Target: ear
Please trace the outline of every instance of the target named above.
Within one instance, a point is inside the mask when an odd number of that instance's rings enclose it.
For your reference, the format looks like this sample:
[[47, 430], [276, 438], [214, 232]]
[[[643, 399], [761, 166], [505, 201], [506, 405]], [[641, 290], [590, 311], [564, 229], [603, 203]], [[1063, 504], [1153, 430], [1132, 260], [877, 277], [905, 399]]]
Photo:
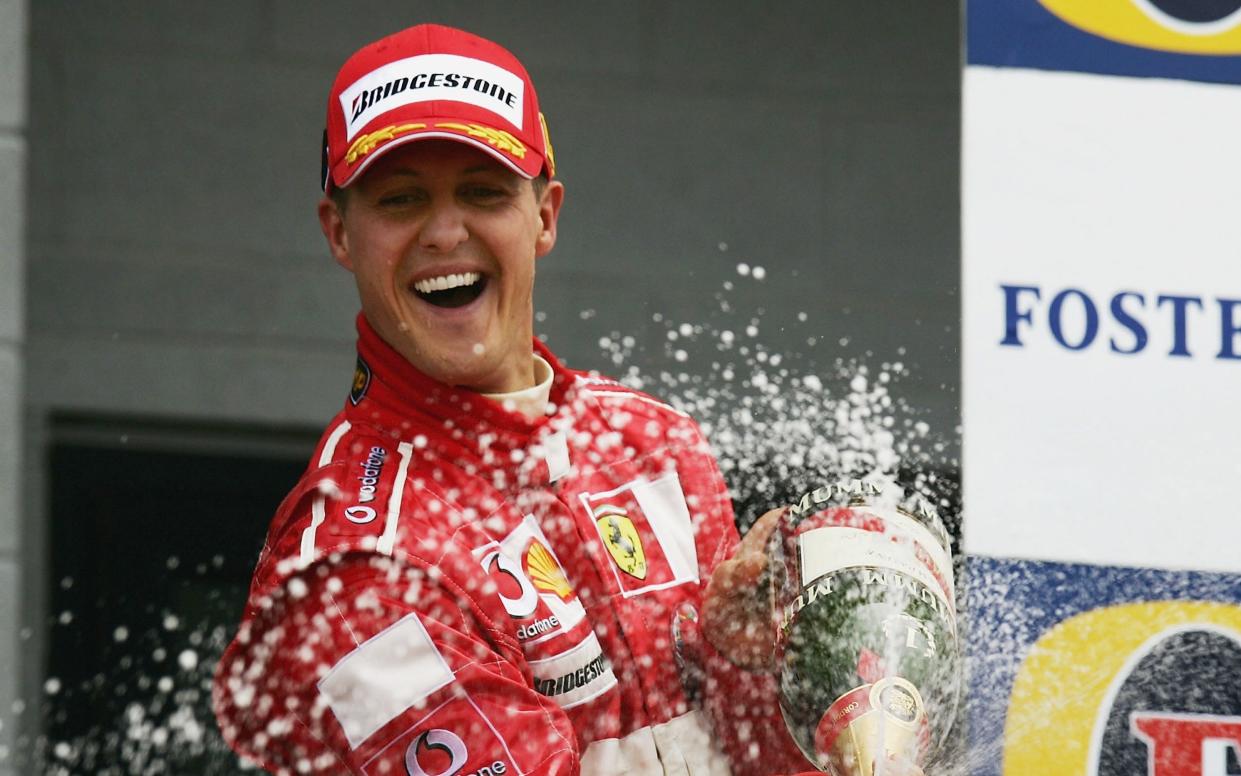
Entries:
[[550, 252], [554, 246], [557, 234], [557, 222], [560, 210], [563, 203], [565, 189], [563, 183], [558, 180], [551, 180], [547, 184], [539, 204], [539, 214], [541, 222], [541, 228], [536, 243], [536, 256], [540, 257]]
[[320, 200], [317, 207], [317, 211], [321, 229], [336, 262], [349, 271], [353, 273], [353, 266], [349, 251], [347, 234], [345, 228], [343, 214], [335, 201], [325, 195]]

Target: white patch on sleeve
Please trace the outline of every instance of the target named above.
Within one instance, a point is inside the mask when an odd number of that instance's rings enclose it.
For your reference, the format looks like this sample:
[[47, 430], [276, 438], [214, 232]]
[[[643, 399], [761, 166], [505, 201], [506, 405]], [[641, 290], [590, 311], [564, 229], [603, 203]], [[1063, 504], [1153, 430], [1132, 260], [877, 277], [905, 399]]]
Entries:
[[453, 681], [454, 675], [416, 615], [410, 614], [370, 639], [342, 658], [318, 683], [318, 687], [343, 730], [352, 748], [356, 748], [375, 732], [432, 693]]

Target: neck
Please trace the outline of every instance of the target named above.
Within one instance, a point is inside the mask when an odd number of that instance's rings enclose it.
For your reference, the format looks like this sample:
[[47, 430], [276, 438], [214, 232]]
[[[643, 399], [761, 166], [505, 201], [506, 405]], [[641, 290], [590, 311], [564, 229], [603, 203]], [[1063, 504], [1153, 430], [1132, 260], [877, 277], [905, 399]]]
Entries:
[[528, 389], [538, 384], [540, 376], [536, 369], [535, 353], [532, 348], [530, 351], [514, 355], [505, 366], [504, 370], [487, 381], [472, 385], [459, 384], [455, 387], [487, 395], [509, 393]]

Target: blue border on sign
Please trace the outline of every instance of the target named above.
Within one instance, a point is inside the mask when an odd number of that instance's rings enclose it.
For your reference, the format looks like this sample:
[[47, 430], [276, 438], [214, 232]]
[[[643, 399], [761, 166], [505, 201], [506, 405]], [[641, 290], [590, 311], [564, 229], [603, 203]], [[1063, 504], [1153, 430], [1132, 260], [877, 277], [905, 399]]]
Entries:
[[1055, 16], [1036, 0], [967, 0], [966, 62], [973, 65], [1067, 71], [1139, 77], [1169, 78], [1216, 83], [1241, 84], [1241, 56], [1228, 56], [1170, 53], [1110, 41], [1074, 27]]
[[1214, 601], [1241, 604], [1241, 575], [1233, 574], [1068, 564], [969, 556], [966, 561], [966, 605], [964, 609], [968, 682], [967, 694], [968, 752], [971, 776], [1001, 776], [1004, 723], [1015, 676], [1031, 645], [1057, 623], [1084, 612], [1118, 604], [1152, 601]]

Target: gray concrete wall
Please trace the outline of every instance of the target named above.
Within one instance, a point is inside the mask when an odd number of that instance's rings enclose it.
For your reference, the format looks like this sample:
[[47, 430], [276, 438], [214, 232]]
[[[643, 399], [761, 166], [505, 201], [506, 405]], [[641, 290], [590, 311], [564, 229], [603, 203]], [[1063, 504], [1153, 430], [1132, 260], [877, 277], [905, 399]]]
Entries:
[[10, 711], [20, 692], [19, 682], [23, 674], [18, 636], [22, 616], [23, 544], [21, 521], [23, 492], [23, 380], [25, 360], [25, 217], [27, 10], [25, 0], [0, 0], [0, 722], [0, 774], [8, 773], [5, 762], [14, 745], [18, 726]]

